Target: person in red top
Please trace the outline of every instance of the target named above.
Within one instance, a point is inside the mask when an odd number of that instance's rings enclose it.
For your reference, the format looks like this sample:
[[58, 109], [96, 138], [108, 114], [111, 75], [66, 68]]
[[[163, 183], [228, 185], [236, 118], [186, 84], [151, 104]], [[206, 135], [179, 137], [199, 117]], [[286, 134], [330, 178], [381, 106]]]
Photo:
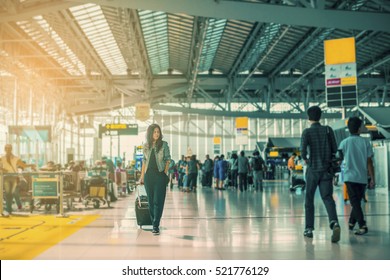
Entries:
[[289, 157], [287, 168], [288, 166], [289, 173], [289, 177], [290, 187], [292, 187], [292, 180], [293, 170], [295, 170], [295, 163], [296, 153], [293, 153], [290, 158]]
[[296, 153], [293, 153], [289, 159], [288, 162], [288, 168], [290, 171], [291, 173], [291, 170], [295, 170], [295, 163]]

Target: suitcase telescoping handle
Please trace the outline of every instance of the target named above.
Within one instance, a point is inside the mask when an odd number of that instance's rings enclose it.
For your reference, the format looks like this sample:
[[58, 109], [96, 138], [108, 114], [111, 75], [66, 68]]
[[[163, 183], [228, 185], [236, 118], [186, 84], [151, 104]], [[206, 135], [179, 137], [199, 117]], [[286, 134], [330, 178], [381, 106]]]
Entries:
[[141, 208], [141, 202], [139, 188], [141, 185], [141, 184], [137, 186], [138, 201], [139, 208]]

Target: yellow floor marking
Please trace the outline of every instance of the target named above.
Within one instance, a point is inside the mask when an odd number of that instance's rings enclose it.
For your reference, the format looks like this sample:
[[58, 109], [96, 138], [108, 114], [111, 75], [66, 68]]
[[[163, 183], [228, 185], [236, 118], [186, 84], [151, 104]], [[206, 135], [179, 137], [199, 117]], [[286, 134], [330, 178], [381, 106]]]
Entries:
[[98, 218], [98, 215], [78, 216], [70, 216], [65, 218], [52, 216], [24, 216], [12, 216], [8, 218], [0, 218], [0, 260], [30, 260], [49, 248], [66, 238]]

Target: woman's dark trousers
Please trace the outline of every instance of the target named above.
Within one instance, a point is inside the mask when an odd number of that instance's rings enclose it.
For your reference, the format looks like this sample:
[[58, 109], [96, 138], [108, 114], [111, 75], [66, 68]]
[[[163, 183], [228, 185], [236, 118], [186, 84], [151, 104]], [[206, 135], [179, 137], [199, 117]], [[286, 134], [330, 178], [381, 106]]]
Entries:
[[150, 212], [153, 227], [157, 229], [160, 225], [160, 222], [162, 215], [165, 201], [167, 184], [169, 180], [167, 175], [163, 172], [155, 173], [157, 172], [151, 172], [147, 171], [145, 175], [144, 183], [146, 192], [147, 193]]

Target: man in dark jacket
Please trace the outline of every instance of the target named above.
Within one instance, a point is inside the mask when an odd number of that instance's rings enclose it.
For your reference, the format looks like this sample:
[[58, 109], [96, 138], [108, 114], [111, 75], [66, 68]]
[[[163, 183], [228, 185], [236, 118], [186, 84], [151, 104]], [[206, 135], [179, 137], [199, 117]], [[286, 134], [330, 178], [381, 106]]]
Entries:
[[337, 151], [337, 146], [333, 130], [328, 126], [322, 126], [319, 122], [322, 111], [318, 106], [311, 106], [307, 112], [311, 126], [303, 131], [301, 139], [301, 145], [302, 159], [307, 163], [306, 182], [305, 211], [305, 218], [306, 224], [304, 233], [304, 237], [313, 238], [314, 222], [314, 197], [318, 185], [320, 193], [328, 215], [330, 226], [333, 232], [330, 240], [334, 243], [340, 241], [340, 231], [335, 204], [333, 197], [333, 186], [332, 182], [333, 176], [328, 172], [331, 165], [331, 161]]
[[206, 155], [206, 159], [203, 165], [203, 170], [204, 174], [203, 175], [205, 179], [204, 178], [204, 182], [202, 182], [203, 186], [211, 187], [212, 185], [212, 180], [213, 166], [213, 162], [210, 158], [208, 154]]

